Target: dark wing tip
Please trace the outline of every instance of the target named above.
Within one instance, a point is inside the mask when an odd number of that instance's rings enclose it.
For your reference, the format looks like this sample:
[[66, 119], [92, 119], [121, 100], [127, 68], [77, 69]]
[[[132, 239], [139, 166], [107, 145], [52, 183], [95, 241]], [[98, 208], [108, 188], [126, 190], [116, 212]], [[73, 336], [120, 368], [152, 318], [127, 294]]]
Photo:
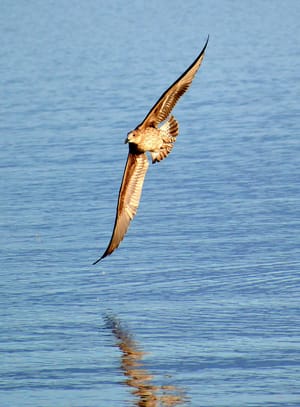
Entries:
[[105, 257], [107, 256], [103, 255], [101, 257], [96, 260], [96, 261], [91, 264], [94, 265], [95, 265], [99, 262]]
[[202, 55], [203, 53], [206, 49], [209, 39], [210, 35], [209, 37], [209, 34], [208, 34], [205, 44], [201, 52]]
[[100, 257], [100, 258], [93, 262], [92, 265], [96, 265], [97, 263], [101, 261], [102, 257]]

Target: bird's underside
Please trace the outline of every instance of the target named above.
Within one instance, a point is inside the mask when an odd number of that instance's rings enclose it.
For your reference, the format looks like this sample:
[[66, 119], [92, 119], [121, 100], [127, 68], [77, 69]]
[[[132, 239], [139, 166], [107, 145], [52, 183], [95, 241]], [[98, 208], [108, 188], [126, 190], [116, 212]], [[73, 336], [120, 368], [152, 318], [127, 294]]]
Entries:
[[124, 237], [131, 221], [136, 214], [140, 199], [143, 185], [145, 177], [149, 164], [146, 153], [150, 152], [153, 164], [164, 159], [171, 151], [176, 140], [179, 130], [178, 124], [176, 120], [172, 115], [170, 116], [172, 110], [179, 99], [188, 89], [203, 60], [206, 47], [208, 42], [208, 37], [205, 45], [199, 55], [186, 71], [165, 91], [149, 112], [141, 124], [138, 125], [133, 131], [129, 132], [125, 142], [129, 144], [129, 151], [119, 193], [115, 222], [113, 232], [108, 246], [103, 255], [96, 261], [93, 264], [97, 263], [105, 257], [109, 255], [117, 248]]

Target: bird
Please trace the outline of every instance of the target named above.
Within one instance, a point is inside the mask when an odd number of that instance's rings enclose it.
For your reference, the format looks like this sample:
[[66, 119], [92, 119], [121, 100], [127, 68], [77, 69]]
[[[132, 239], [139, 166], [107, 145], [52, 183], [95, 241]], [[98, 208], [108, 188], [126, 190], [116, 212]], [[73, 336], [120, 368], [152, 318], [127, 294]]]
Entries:
[[174, 107], [180, 98], [189, 88], [203, 60], [209, 37], [208, 36], [204, 46], [200, 53], [193, 62], [173, 84], [162, 94], [158, 100], [150, 110], [142, 122], [133, 130], [128, 133], [124, 143], [128, 143], [129, 150], [121, 184], [119, 192], [114, 226], [110, 241], [104, 253], [92, 264], [94, 265], [106, 257], [110, 255], [117, 249], [124, 237], [132, 220], [136, 214], [140, 200], [145, 176], [149, 166], [147, 152], [151, 154], [152, 164], [159, 162], [168, 156], [171, 151], [179, 133], [179, 126], [177, 121], [171, 113]]

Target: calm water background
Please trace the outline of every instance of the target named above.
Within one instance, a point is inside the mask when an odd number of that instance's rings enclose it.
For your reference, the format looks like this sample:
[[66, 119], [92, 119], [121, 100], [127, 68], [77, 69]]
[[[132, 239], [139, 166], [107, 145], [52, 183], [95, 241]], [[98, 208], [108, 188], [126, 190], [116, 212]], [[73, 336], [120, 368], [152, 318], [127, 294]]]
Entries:
[[[1, 1], [0, 5], [0, 69], [1, 77], [0, 122], [1, 316], [0, 406], [132, 406], [136, 400], [125, 380], [120, 364], [121, 354], [113, 334], [105, 323], [105, 315], [112, 314], [124, 324], [145, 352], [144, 366], [153, 376], [153, 383], [159, 386], [172, 385], [184, 390], [189, 400], [183, 406], [300, 406], [300, 308], [299, 304], [300, 230], [300, 1], [154, 1], [147, 3], [135, 1], [47, 1]], [[201, 49], [209, 32], [210, 40], [204, 62], [190, 90], [180, 101], [174, 112], [180, 124], [180, 135], [172, 153], [164, 162], [149, 168], [138, 214], [119, 250], [96, 266], [90, 265], [105, 249], [112, 231], [118, 191], [128, 149], [123, 143], [126, 134], [139, 123], [159, 96], [193, 60]]]

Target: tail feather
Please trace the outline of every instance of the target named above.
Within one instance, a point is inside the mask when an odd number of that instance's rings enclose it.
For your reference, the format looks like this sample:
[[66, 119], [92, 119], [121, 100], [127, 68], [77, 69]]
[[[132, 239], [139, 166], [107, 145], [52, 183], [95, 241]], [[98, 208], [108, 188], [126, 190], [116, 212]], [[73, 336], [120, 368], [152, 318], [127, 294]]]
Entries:
[[164, 159], [171, 151], [176, 140], [176, 138], [179, 133], [179, 127], [178, 123], [174, 117], [175, 116], [171, 116], [168, 121], [163, 124], [160, 129], [161, 135], [163, 142], [163, 144], [160, 150], [156, 152], [151, 152], [152, 159], [152, 163], [158, 162]]

